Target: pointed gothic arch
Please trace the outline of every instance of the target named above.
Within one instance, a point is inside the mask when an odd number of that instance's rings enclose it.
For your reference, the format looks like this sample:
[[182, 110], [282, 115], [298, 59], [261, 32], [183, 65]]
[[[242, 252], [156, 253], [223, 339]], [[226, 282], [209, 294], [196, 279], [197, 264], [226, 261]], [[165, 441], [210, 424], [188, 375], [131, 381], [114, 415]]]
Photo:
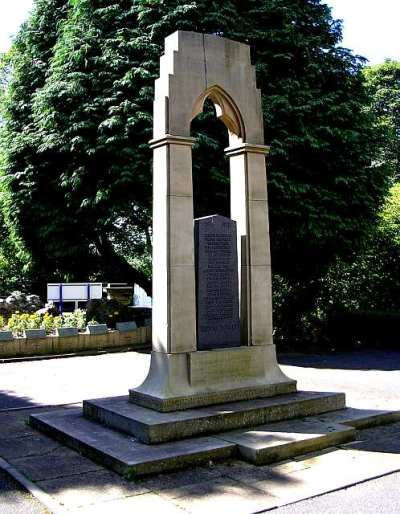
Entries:
[[[164, 55], [160, 58], [160, 75], [155, 84], [153, 139], [150, 143], [153, 151], [153, 350], [149, 375], [143, 384], [130, 392], [132, 401], [159, 410], [174, 410], [212, 403], [276, 394], [295, 390], [295, 383], [287, 378], [278, 367], [272, 337], [272, 304], [267, 191], [265, 157], [268, 149], [264, 144], [261, 94], [256, 85], [255, 67], [251, 64], [249, 46], [213, 35], [179, 31], [166, 38]], [[237, 222], [240, 292], [241, 347], [210, 351], [197, 351], [192, 169], [192, 147], [195, 141], [190, 135], [191, 120], [201, 112], [207, 97], [214, 103], [218, 116], [230, 132], [230, 145], [225, 151], [230, 163], [231, 218]], [[218, 373], [211, 372], [217, 361]]]
[[228, 131], [230, 140], [230, 145], [232, 146], [239, 143], [243, 143], [246, 137], [243, 119], [237, 106], [233, 99], [218, 85], [213, 85], [201, 94], [199, 98], [196, 99], [192, 112], [191, 121], [199, 114], [203, 111], [204, 104], [207, 99], [211, 100], [215, 108], [217, 117], [224, 124]]

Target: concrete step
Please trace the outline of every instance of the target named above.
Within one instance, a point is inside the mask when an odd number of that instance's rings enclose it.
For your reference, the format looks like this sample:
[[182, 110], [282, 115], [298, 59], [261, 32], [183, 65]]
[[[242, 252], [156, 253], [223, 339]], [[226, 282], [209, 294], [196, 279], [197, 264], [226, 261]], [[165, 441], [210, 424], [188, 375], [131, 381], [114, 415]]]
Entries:
[[273, 463], [300, 455], [353, 441], [356, 435], [356, 429], [348, 426], [326, 423], [313, 419], [307, 420], [293, 420], [255, 427], [249, 430], [243, 430], [219, 435], [220, 439], [236, 444], [240, 456], [247, 461], [259, 465]]
[[240, 456], [245, 460], [259, 465], [266, 464], [350, 442], [356, 438], [357, 428], [366, 428], [394, 422], [400, 420], [400, 412], [369, 410], [347, 408], [317, 416], [311, 416], [304, 419], [298, 419], [263, 425], [222, 434], [217, 436], [224, 440], [236, 444]]
[[279, 461], [355, 440], [356, 427], [366, 427], [400, 420], [400, 412], [374, 411], [365, 411], [354, 409], [345, 409], [320, 415], [260, 425], [255, 427], [221, 433], [212, 437], [198, 437], [177, 441], [151, 445], [143, 444], [135, 438], [83, 417], [81, 408], [66, 408], [55, 411], [30, 415], [30, 425], [51, 436], [95, 461], [128, 478], [186, 467], [215, 460], [238, 456], [257, 465]]
[[236, 444], [211, 437], [203, 437], [158, 445], [147, 445], [130, 436], [118, 432], [84, 418], [80, 408], [65, 408], [60, 410], [30, 416], [29, 425], [49, 435], [55, 439], [95, 461], [130, 479], [138, 476], [166, 471], [228, 458], [234, 455], [236, 451]]
[[83, 408], [84, 416], [114, 429], [131, 435], [148, 444], [152, 444], [177, 440], [194, 436], [208, 434], [213, 434], [228, 430], [252, 426], [304, 416], [314, 415], [345, 408], [345, 397], [344, 393], [314, 392], [299, 392], [255, 400], [244, 401], [173, 412], [160, 412], [136, 405], [128, 401], [128, 396], [83, 401]]

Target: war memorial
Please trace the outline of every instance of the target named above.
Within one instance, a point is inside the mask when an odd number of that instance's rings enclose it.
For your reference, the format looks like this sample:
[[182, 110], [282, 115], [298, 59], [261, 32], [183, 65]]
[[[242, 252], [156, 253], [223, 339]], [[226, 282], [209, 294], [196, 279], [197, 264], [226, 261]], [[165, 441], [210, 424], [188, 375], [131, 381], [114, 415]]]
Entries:
[[[296, 383], [282, 372], [277, 362], [273, 337], [267, 183], [265, 159], [269, 149], [264, 144], [261, 98], [247, 45], [212, 35], [178, 31], [166, 38], [164, 55], [160, 58], [160, 75], [155, 84], [153, 148], [153, 306], [151, 366], [145, 382], [124, 396], [83, 401], [83, 409], [72, 407], [31, 415], [29, 424], [129, 478], [234, 456], [256, 464], [264, 464], [355, 439], [355, 426], [361, 426], [371, 414], [346, 408], [344, 393], [297, 391]], [[231, 218], [215, 215], [193, 220], [192, 152], [191, 121], [202, 111], [205, 99], [210, 99], [229, 134], [230, 145], [225, 151], [230, 163]]]

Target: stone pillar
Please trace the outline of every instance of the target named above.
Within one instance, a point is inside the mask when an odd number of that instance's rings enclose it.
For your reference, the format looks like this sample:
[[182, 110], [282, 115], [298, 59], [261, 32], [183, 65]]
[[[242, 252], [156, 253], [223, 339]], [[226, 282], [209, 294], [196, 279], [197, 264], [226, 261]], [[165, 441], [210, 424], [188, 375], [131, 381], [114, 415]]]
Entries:
[[272, 334], [272, 304], [271, 281], [271, 267], [269, 233], [267, 188], [265, 159], [265, 155], [268, 151], [268, 147], [261, 145], [242, 144], [225, 150], [230, 159], [231, 207], [231, 218], [237, 221], [240, 288], [242, 343], [250, 346], [257, 345], [268, 345], [273, 343]]
[[156, 243], [153, 248], [153, 351], [174, 354], [196, 351], [196, 313], [193, 220], [192, 155], [193, 138], [167, 135], [162, 138], [150, 141], [153, 152], [153, 239]]

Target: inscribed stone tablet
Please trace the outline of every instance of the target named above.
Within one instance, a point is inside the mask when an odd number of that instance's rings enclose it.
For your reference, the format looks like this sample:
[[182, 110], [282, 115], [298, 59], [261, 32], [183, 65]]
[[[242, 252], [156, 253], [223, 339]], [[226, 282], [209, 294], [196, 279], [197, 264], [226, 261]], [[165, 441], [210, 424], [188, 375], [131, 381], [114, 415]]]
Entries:
[[78, 328], [72, 327], [62, 327], [56, 329], [56, 336], [61, 337], [74, 337], [78, 336]]
[[106, 334], [108, 331], [107, 326], [106, 324], [102, 324], [92, 325], [88, 324], [87, 326], [86, 333], [87, 333], [91, 335], [99, 335]]
[[13, 333], [10, 331], [6, 331], [0, 330], [0, 341], [8, 341], [13, 340]]
[[228, 218], [218, 215], [195, 219], [196, 284], [197, 308], [197, 344], [199, 350], [240, 346], [239, 294], [238, 285], [238, 262], [237, 251], [236, 222]]
[[131, 321], [127, 322], [122, 322], [116, 323], [116, 329], [121, 332], [125, 332], [132, 331], [137, 329], [137, 325], [135, 321]]
[[45, 329], [26, 329], [24, 332], [24, 336], [28, 339], [41, 339], [46, 338], [46, 333]]

